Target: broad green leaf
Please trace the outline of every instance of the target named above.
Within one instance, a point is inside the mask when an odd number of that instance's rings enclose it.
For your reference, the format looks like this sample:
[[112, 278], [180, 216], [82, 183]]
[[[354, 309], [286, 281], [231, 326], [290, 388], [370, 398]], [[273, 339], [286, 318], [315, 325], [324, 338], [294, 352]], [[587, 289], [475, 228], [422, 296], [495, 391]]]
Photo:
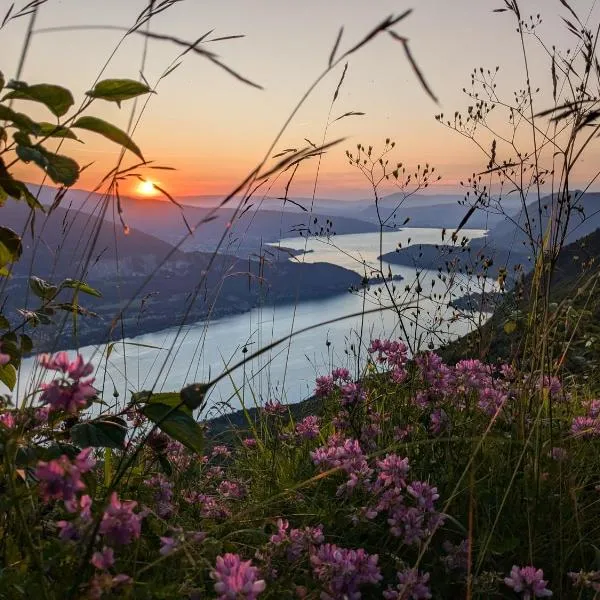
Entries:
[[35, 134], [39, 133], [39, 125], [31, 119], [25, 114], [16, 112], [7, 106], [0, 104], [0, 120], [8, 121], [14, 125], [15, 127], [24, 132], [30, 134]]
[[151, 92], [151, 89], [145, 84], [135, 80], [127, 79], [108, 79], [98, 82], [95, 86], [93, 90], [86, 92], [86, 95], [98, 99], [115, 102], [120, 106], [121, 101], [131, 99]]
[[53, 182], [64, 185], [68, 187], [72, 186], [79, 178], [79, 166], [76, 161], [66, 156], [53, 153], [39, 145], [33, 146], [27, 146], [17, 145], [16, 152], [20, 159], [27, 163], [33, 162], [46, 172]]
[[31, 137], [30, 139], [29, 135], [19, 130], [18, 130], [13, 134], [13, 138], [16, 143], [25, 146], [32, 146]]
[[20, 336], [21, 346], [21, 351], [24, 353], [28, 353], [32, 351], [33, 347], [33, 342], [30, 336], [29, 336], [25, 334], [21, 334]]
[[62, 155], [46, 152], [45, 155], [49, 162], [46, 171], [50, 178], [56, 183], [65, 185], [67, 187], [74, 185], [78, 179], [80, 170], [77, 162], [69, 157]]
[[38, 137], [45, 137], [66, 138], [76, 140], [78, 140], [77, 136], [67, 127], [54, 124], [47, 122], [38, 122], [39, 132]]
[[100, 419], [84, 423], [77, 424], [71, 428], [70, 433], [72, 442], [81, 448], [90, 447], [98, 447], [123, 449], [127, 432], [127, 423], [122, 419], [118, 417], [105, 417]]
[[0, 314], [0, 328], [3, 329], [9, 329], [10, 327], [10, 323], [6, 317], [4, 315]]
[[188, 414], [180, 410], [175, 410], [171, 407], [164, 404], [156, 403], [145, 404], [141, 412], [149, 419], [155, 423], [165, 433], [198, 454], [202, 454], [204, 445], [203, 435], [203, 431], [199, 424]]
[[182, 399], [179, 394], [173, 392], [157, 393], [153, 393], [149, 391], [141, 391], [143, 392], [133, 393], [132, 398], [133, 402], [144, 404], [162, 404], [182, 411], [192, 416], [192, 410], [184, 404], [182, 404]]
[[13, 390], [16, 384], [17, 376], [17, 372], [15, 368], [12, 364], [8, 363], [0, 366], [0, 382], [4, 383], [9, 389], [11, 391]]
[[111, 124], [99, 118], [91, 116], [85, 116], [80, 118], [72, 124], [72, 128], [80, 128], [97, 133], [114, 142], [129, 150], [138, 156], [141, 160], [145, 162], [140, 149], [133, 141], [126, 132]]
[[192, 410], [199, 408], [204, 408], [206, 394], [210, 388], [210, 384], [198, 383], [194, 383], [183, 388], [180, 392], [180, 396], [185, 405]]
[[35, 295], [41, 299], [46, 300], [50, 300], [54, 298], [59, 291], [58, 287], [36, 276], [31, 276], [29, 280], [30, 287], [32, 291]]
[[45, 213], [45, 209], [43, 206], [33, 194], [29, 190], [25, 184], [21, 182], [16, 182], [19, 192], [17, 199], [24, 199], [30, 208], [36, 210], [40, 210]]
[[512, 334], [517, 328], [517, 323], [514, 321], [510, 321], [510, 320], [505, 322], [503, 328], [505, 333], [508, 335]]
[[75, 289], [80, 292], [96, 297], [102, 297], [101, 292], [90, 286], [86, 283], [81, 281], [68, 278], [63, 281], [60, 285], [60, 289], [68, 288], [71, 289]]
[[73, 97], [70, 91], [64, 87], [48, 84], [37, 84], [28, 86], [10, 92], [4, 96], [3, 100], [14, 99], [28, 100], [38, 102], [44, 104], [56, 117], [60, 117], [67, 113], [70, 108], [74, 103]]
[[0, 266], [4, 266], [9, 263], [14, 262], [19, 259], [22, 253], [22, 244], [20, 236], [10, 228], [0, 227]]
[[33, 162], [45, 171], [47, 168], [49, 163], [44, 153], [40, 147], [33, 147], [29, 144], [24, 145], [20, 144], [16, 148], [16, 153], [19, 158], [26, 163]]

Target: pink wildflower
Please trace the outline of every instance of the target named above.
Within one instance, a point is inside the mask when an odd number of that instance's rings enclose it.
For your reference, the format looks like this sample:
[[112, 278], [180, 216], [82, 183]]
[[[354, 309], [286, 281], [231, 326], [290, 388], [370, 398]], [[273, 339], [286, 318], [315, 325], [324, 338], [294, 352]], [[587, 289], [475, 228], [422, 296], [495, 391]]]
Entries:
[[267, 401], [263, 407], [263, 412], [267, 415], [274, 416], [278, 416], [283, 415], [287, 412], [287, 408], [278, 401]]
[[55, 379], [51, 382], [42, 384], [41, 403], [49, 405], [51, 412], [60, 411], [75, 414], [87, 405], [89, 399], [95, 396], [97, 392], [92, 384], [95, 379], [91, 378], [86, 380], [82, 379], [93, 372], [93, 366], [89, 363], [85, 363], [80, 354], [74, 361], [70, 362], [67, 353], [62, 352], [52, 357], [46, 354], [40, 357], [40, 363], [45, 369], [61, 372], [63, 377]]
[[113, 544], [125, 545], [140, 537], [143, 515], [134, 513], [133, 510], [137, 506], [137, 502], [133, 501], [120, 501], [117, 496], [116, 492], [112, 492], [110, 503], [104, 514], [100, 525], [99, 532], [107, 538]]
[[368, 555], [362, 547], [356, 550], [338, 547], [332, 544], [325, 544], [315, 548], [311, 554], [310, 561], [315, 575], [325, 586], [321, 596], [322, 600], [335, 600], [339, 598], [346, 598], [350, 600], [359, 600], [361, 596], [360, 587], [367, 584], [377, 584], [382, 578], [378, 564], [378, 555]]
[[251, 561], [242, 561], [237, 554], [228, 553], [223, 556], [218, 556], [214, 570], [210, 574], [211, 578], [215, 581], [214, 588], [217, 593], [219, 600], [254, 600], [265, 589], [266, 585], [264, 580], [258, 579], [258, 569], [251, 564]]
[[108, 547], [104, 547], [102, 552], [96, 552], [94, 553], [90, 562], [96, 568], [100, 570], [106, 570], [114, 565], [114, 553], [113, 549]]
[[504, 583], [516, 592], [520, 594], [523, 600], [529, 600], [533, 598], [551, 597], [553, 595], [551, 591], [547, 589], [547, 582], [543, 578], [543, 570], [537, 569], [533, 566], [521, 567], [514, 565], [509, 576], [504, 579]]
[[336, 387], [332, 376], [321, 376], [316, 378], [316, 388], [314, 394], [318, 397], [328, 397], [335, 391]]
[[34, 474], [40, 482], [40, 493], [46, 502], [54, 499], [63, 500], [68, 511], [75, 512], [77, 508], [76, 497], [78, 492], [84, 490], [86, 486], [82, 480], [81, 475], [90, 471], [95, 465], [95, 459], [91, 456], [92, 448], [88, 448], [81, 451], [77, 456], [74, 462], [70, 461], [66, 455], [48, 462], [39, 461]]
[[398, 581], [399, 582], [395, 590], [390, 588], [382, 593], [385, 600], [430, 600], [432, 597], [428, 584], [430, 577], [429, 573], [421, 573], [416, 569], [407, 569], [397, 573]]
[[0, 367], [9, 363], [11, 359], [10, 355], [0, 352]]
[[308, 440], [312, 440], [319, 436], [320, 431], [319, 426], [319, 417], [310, 415], [304, 418], [301, 422], [296, 425], [295, 430], [297, 435], [302, 438]]
[[591, 589], [596, 592], [600, 592], [600, 571], [596, 571], [586, 572], [580, 571], [578, 572], [571, 572], [567, 574], [573, 582], [574, 587], [579, 588], [586, 588]]
[[0, 414], [0, 424], [4, 426], [5, 428], [10, 429], [14, 428], [16, 423], [15, 419], [12, 412], [4, 412]]

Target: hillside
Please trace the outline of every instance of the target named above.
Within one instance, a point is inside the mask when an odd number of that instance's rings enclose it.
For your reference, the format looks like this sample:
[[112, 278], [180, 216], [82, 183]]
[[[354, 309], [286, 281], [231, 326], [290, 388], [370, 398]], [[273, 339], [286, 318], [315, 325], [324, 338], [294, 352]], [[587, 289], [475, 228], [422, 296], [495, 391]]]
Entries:
[[[565, 351], [565, 368], [571, 372], [584, 372], [597, 378], [597, 366], [600, 361], [600, 297], [595, 286], [599, 283], [600, 271], [600, 228], [563, 248], [559, 256], [552, 282], [550, 302], [551, 316], [551, 332], [550, 339], [555, 349], [555, 357]], [[527, 316], [528, 291], [531, 287], [532, 277], [531, 273], [525, 277], [522, 287], [523, 293], [519, 298], [515, 292], [508, 292], [492, 317], [480, 332], [474, 332], [449, 345], [442, 353], [446, 360], [453, 362], [467, 355], [477, 355], [490, 361], [509, 359], [522, 343], [525, 320]], [[506, 323], [511, 323], [511, 328], [505, 328]]]
[[[272, 304], [319, 298], [342, 293], [361, 282], [357, 273], [326, 263], [305, 264], [288, 260], [289, 255], [266, 250], [262, 259], [241, 259], [231, 255], [180, 251], [163, 241], [133, 228], [126, 234], [121, 227], [77, 211], [58, 208], [46, 216], [38, 213], [33, 229], [27, 225], [27, 206], [10, 201], [3, 209], [3, 224], [23, 234], [23, 257], [15, 266], [12, 276], [4, 285], [0, 299], [10, 320], [18, 323], [20, 309], [36, 310], [41, 303], [29, 290], [29, 275], [55, 283], [67, 277], [81, 279], [102, 292], [102, 298], [80, 297], [79, 303], [98, 315], [77, 320], [78, 336], [60, 335], [53, 326], [44, 326], [30, 332], [39, 342], [38, 349], [48, 348], [53, 339], [53, 347], [69, 347], [104, 341], [115, 317], [134, 299], [125, 312], [122, 325], [117, 323], [115, 337], [130, 336], [177, 325], [188, 311], [187, 322], [244, 312], [260, 304]], [[58, 300], [65, 302], [72, 300], [72, 292], [64, 290]], [[56, 314], [53, 319], [59, 324], [64, 319]], [[193, 293], [196, 297], [190, 306]]]
[[[527, 271], [531, 266], [531, 249], [527, 240], [527, 236], [522, 229], [525, 225], [525, 214], [523, 209], [510, 218], [505, 218], [490, 229], [486, 238], [472, 240], [468, 245], [468, 250], [461, 247], [453, 248], [443, 244], [435, 245], [416, 245], [385, 254], [384, 259], [394, 264], [408, 265], [431, 269], [448, 268], [456, 256], [460, 255], [461, 267], [469, 269], [481, 269], [482, 262], [486, 259], [492, 259], [494, 264], [490, 274], [496, 276], [499, 268], [506, 267], [510, 273], [515, 266], [520, 265]], [[600, 226], [600, 194], [596, 193], [576, 194], [575, 209], [568, 227], [566, 244], [572, 243], [594, 231]], [[528, 207], [532, 232], [537, 235], [540, 220], [537, 216], [537, 204], [531, 203]], [[542, 227], [546, 227], [550, 217], [549, 196], [543, 206]], [[472, 219], [476, 218], [477, 210], [466, 226], [472, 226]]]

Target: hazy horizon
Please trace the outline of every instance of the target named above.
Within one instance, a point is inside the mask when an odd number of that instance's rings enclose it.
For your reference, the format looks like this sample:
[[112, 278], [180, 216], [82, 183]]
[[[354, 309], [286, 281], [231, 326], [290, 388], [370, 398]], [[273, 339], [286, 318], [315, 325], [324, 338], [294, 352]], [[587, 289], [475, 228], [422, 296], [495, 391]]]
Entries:
[[[340, 26], [345, 26], [341, 52], [360, 39], [385, 17], [413, 7], [415, 12], [396, 26], [396, 32], [409, 38], [413, 54], [440, 102], [438, 107], [423, 91], [406, 59], [401, 45], [384, 35], [350, 59], [348, 72], [332, 116], [351, 111], [366, 112], [365, 116], [347, 118], [329, 127], [327, 140], [346, 135], [346, 141], [329, 152], [321, 166], [316, 195], [323, 198], [360, 197], [366, 187], [359, 173], [348, 165], [344, 153], [358, 142], [380, 146], [387, 136], [398, 143], [392, 159], [404, 162], [411, 169], [428, 161], [443, 177], [432, 191], [460, 193], [458, 182], [485, 168], [485, 159], [472, 143], [434, 121], [435, 113], [465, 109], [468, 103], [460, 89], [467, 84], [473, 67], [500, 68], [498, 84], [505, 92], [522, 87], [525, 76], [513, 20], [506, 14], [492, 13], [503, 4], [498, 0], [439, 2], [428, 0], [415, 4], [383, 0], [366, 4], [357, 1], [320, 3], [312, 0], [301, 5], [274, 4], [265, 0], [251, 4], [238, 0], [234, 4], [180, 2], [152, 20], [151, 30], [191, 41], [212, 28], [214, 36], [244, 34], [245, 38], [212, 43], [210, 47], [228, 65], [266, 88], [262, 91], [246, 86], [200, 57], [187, 54], [182, 65], [160, 84], [134, 135], [147, 159], [178, 170], [160, 173], [159, 183], [176, 196], [226, 195], [262, 157], [295, 103], [325, 66]], [[109, 30], [43, 31], [48, 28], [91, 25], [130, 26], [146, 4], [145, 0], [124, 3], [112, 0], [99, 4], [52, 0], [41, 6], [22, 77], [28, 83], [51, 82], [70, 87], [79, 102], [119, 40], [122, 32]], [[294, 120], [275, 151], [304, 144], [304, 138], [321, 142], [331, 99], [341, 73], [341, 64], [322, 84]], [[117, 152], [112, 144], [87, 135], [84, 145], [66, 145], [93, 165], [83, 173], [77, 187], [91, 189], [114, 163]], [[543, 13], [541, 31], [559, 46], [573, 46], [560, 17], [567, 12], [560, 2], [532, 0], [520, 3], [523, 14]], [[142, 36], [128, 37], [111, 61], [102, 76], [138, 78], [143, 48]], [[153, 84], [181, 49], [163, 41], [150, 40], [144, 75]], [[316, 164], [302, 166], [290, 191], [290, 196], [312, 196]], [[124, 103], [122, 110], [106, 103], [95, 103], [91, 112], [126, 127], [131, 103]], [[548, 92], [549, 58], [533, 49], [530, 67], [543, 91]], [[7, 45], [20, 49], [27, 22], [26, 18], [10, 23], [2, 32]], [[591, 177], [596, 157], [594, 150], [574, 176], [577, 184]], [[588, 20], [600, 11], [592, 0], [581, 0], [575, 8]], [[19, 53], [15, 51], [3, 66], [7, 79], [13, 77]], [[272, 195], [281, 195], [285, 177], [274, 184]], [[44, 109], [28, 104], [35, 116], [46, 116]], [[540, 111], [549, 106], [548, 95], [539, 98]], [[32, 179], [33, 167], [19, 167], [21, 173]], [[135, 182], [131, 181], [122, 193], [135, 194]], [[490, 31], [502, 45], [492, 44]], [[81, 45], [86, 52], [72, 52]]]

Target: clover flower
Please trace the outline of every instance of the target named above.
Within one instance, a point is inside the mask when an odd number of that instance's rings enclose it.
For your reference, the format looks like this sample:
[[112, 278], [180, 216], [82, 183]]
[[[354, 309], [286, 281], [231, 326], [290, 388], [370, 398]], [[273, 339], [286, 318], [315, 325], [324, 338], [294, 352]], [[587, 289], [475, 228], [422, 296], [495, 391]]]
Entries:
[[523, 600], [529, 600], [533, 598], [551, 597], [553, 595], [551, 591], [547, 589], [547, 582], [543, 578], [543, 571], [532, 566], [520, 567], [514, 565], [509, 576], [504, 579], [504, 583], [516, 592], [520, 594]]
[[258, 569], [251, 564], [251, 561], [242, 561], [237, 554], [227, 553], [223, 556], [218, 556], [216, 560], [215, 568], [211, 571], [210, 576], [215, 582], [214, 586], [215, 592], [217, 592], [219, 600], [253, 600], [257, 598], [259, 594], [265, 590], [266, 585], [264, 580], [258, 578]]
[[398, 583], [395, 589], [390, 588], [382, 593], [385, 600], [428, 600], [433, 598], [428, 584], [430, 577], [429, 573], [422, 573], [413, 568], [404, 570], [397, 573]]
[[120, 501], [116, 492], [112, 492], [111, 499], [109, 505], [106, 510], [101, 521], [99, 531], [109, 542], [114, 544], [125, 545], [140, 537], [143, 514], [133, 512], [138, 503], [134, 501]]
[[368, 584], [377, 584], [382, 578], [378, 564], [378, 555], [369, 555], [362, 547], [357, 550], [342, 548], [332, 544], [324, 544], [313, 549], [310, 559], [314, 574], [324, 585], [324, 589], [321, 595], [322, 600], [335, 600], [339, 598], [346, 598], [350, 600], [359, 600], [362, 596], [360, 590], [361, 586]]
[[296, 424], [295, 431], [298, 437], [306, 440], [310, 440], [314, 439], [318, 437], [320, 432], [320, 426], [319, 428], [320, 421], [318, 417], [313, 415], [311, 415], [304, 418], [303, 420]]

